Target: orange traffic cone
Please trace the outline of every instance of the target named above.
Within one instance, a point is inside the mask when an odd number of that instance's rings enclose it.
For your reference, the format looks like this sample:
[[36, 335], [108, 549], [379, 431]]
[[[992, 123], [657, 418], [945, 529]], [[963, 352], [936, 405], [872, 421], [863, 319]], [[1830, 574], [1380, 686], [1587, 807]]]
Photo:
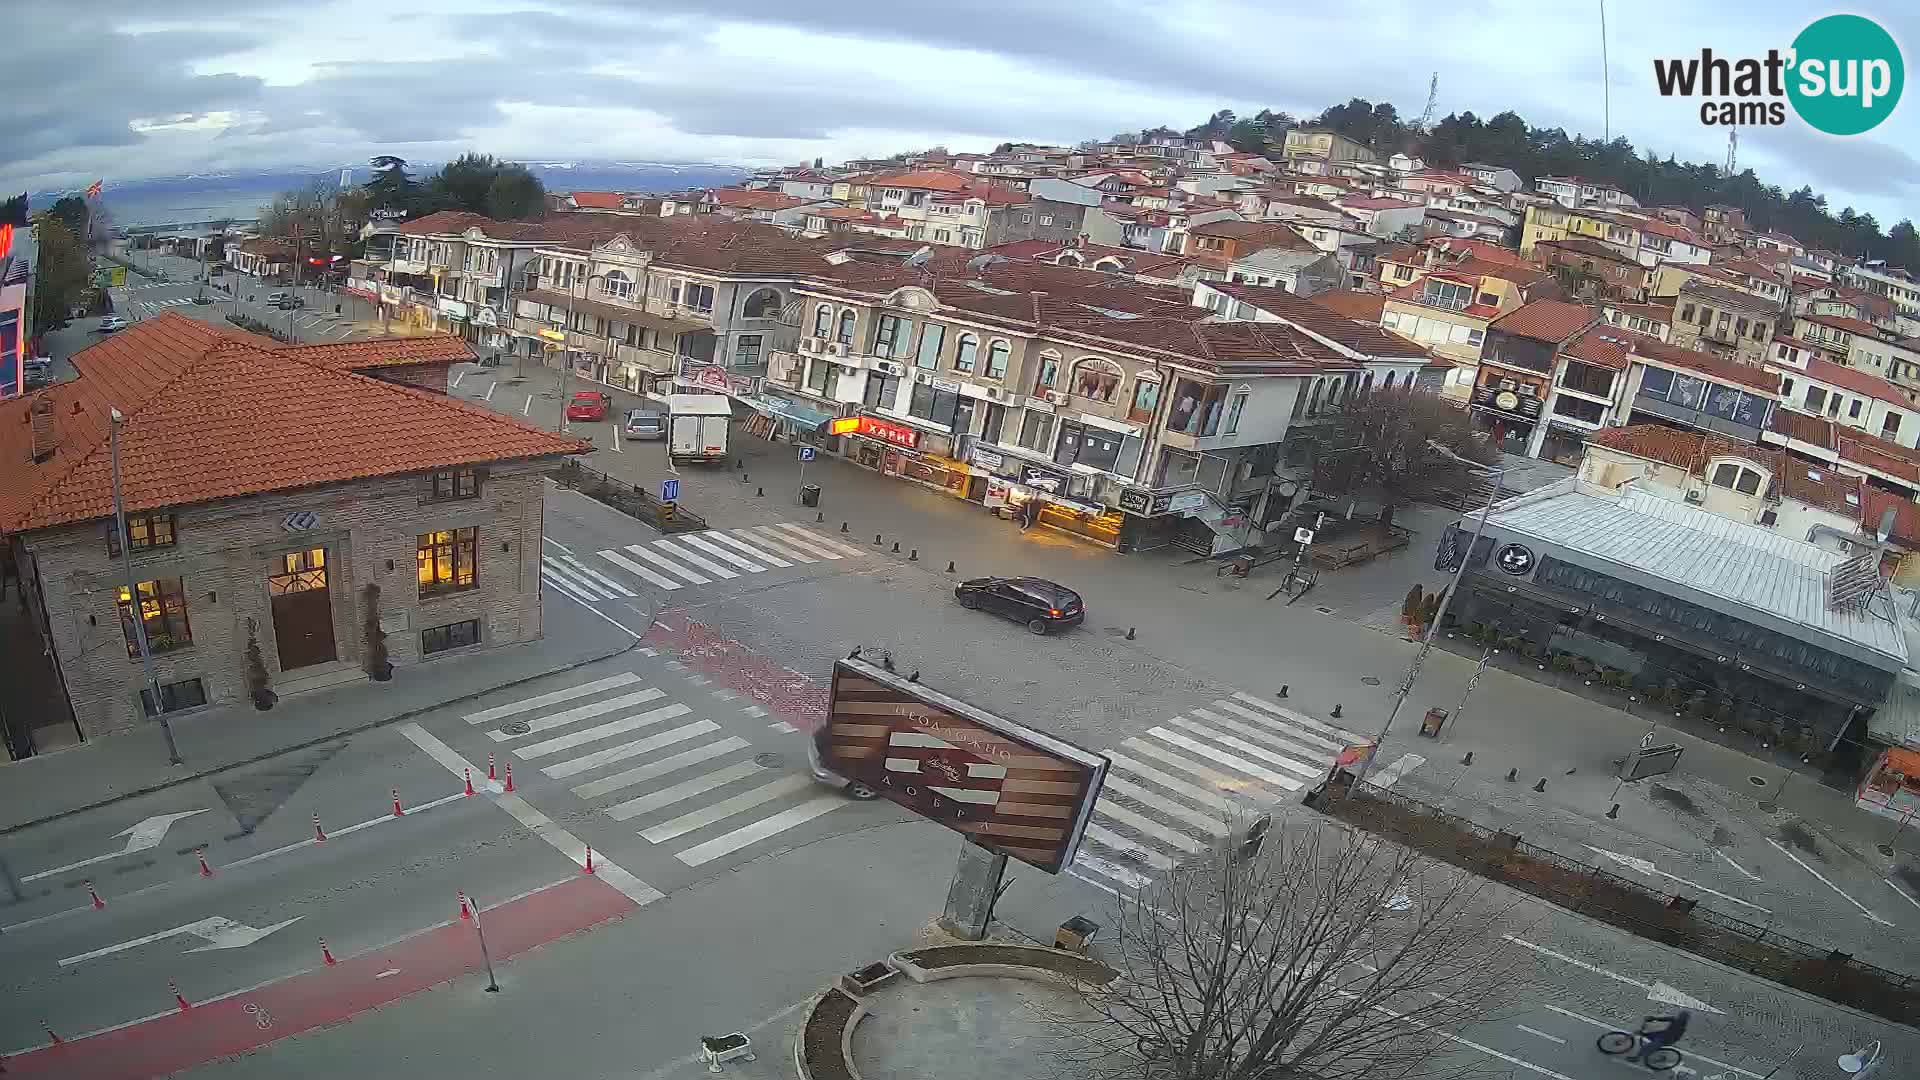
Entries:
[[190, 1010], [192, 1006], [179, 991], [175, 982], [170, 979], [169, 987], [175, 999], [178, 1010], [183, 1012]]
[[464, 796], [473, 796], [475, 793], [471, 778], [471, 767], [463, 769], [465, 782], [464, 791]]
[[458, 892], [459, 902], [459, 919], [462, 921], [471, 921], [472, 917], [469, 906], [469, 902], [463, 890]]
[[510, 762], [505, 765], [505, 773], [504, 790], [511, 793], [515, 790], [511, 765]]
[[92, 907], [97, 910], [102, 909], [106, 906], [91, 880], [87, 880], [84, 884], [90, 896]]
[[204, 848], [199, 848], [196, 853], [198, 859], [200, 876], [204, 878], [209, 878], [213, 876], [213, 871], [208, 862], [205, 855]]
[[319, 941], [325, 965], [330, 967], [336, 965], [336, 961], [329, 949], [326, 939], [320, 937]]

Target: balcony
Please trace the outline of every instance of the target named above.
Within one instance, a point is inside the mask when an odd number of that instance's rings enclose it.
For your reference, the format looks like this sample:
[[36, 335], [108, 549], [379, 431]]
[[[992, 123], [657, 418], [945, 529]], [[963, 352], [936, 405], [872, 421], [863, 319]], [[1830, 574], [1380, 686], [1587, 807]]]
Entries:
[[428, 265], [426, 261], [400, 257], [397, 256], [390, 261], [388, 268], [390, 272], [403, 274], [424, 275], [428, 273]]
[[615, 345], [614, 359], [621, 364], [629, 365], [660, 374], [670, 374], [675, 368], [675, 359], [671, 354], [652, 349], [640, 348], [623, 344]]

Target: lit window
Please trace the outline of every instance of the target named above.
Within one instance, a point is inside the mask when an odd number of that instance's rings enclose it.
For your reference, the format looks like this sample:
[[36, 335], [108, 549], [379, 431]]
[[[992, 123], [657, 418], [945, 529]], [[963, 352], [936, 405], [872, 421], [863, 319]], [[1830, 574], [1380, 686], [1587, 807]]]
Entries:
[[[140, 626], [144, 629], [150, 654], [165, 652], [192, 644], [192, 640], [182, 578], [161, 578], [138, 583], [137, 588], [140, 599]], [[135, 626], [130, 593], [124, 585], [117, 590], [118, 607], [129, 656], [139, 657], [138, 631]]]
[[422, 598], [477, 588], [477, 528], [466, 528], [418, 534], [417, 563], [419, 593]]

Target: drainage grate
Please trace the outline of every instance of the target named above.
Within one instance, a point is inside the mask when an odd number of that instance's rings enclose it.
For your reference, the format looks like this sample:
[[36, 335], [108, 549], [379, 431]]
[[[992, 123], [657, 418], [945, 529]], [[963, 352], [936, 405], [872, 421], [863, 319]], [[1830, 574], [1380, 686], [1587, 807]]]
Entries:
[[759, 754], [753, 759], [755, 764], [766, 769], [776, 769], [781, 768], [786, 764], [782, 754], [769, 752]]
[[1317, 605], [1314, 610], [1322, 614], [1331, 615], [1335, 613], [1335, 609], [1331, 607], [1323, 605]]
[[1756, 787], [1763, 788], [1770, 786], [1770, 781], [1762, 777], [1755, 775], [1750, 775], [1746, 778], [1750, 784]]
[[1381, 679], [1371, 676], [1365, 676], [1360, 680], [1363, 684], [1373, 686], [1380, 685]]
[[522, 735], [527, 734], [530, 730], [530, 726], [529, 722], [523, 720], [511, 722], [503, 726], [502, 730], [504, 734], [513, 735]]

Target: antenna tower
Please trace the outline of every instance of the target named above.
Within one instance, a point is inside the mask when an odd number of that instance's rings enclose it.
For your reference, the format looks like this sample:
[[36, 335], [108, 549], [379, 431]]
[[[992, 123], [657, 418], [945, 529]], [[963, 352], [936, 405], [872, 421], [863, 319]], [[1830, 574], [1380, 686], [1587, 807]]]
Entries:
[[1730, 178], [1737, 172], [1737, 149], [1738, 139], [1737, 128], [1729, 126], [1728, 135], [1728, 142], [1725, 166], [1725, 175]]
[[1422, 132], [1428, 131], [1437, 108], [1438, 72], [1434, 71], [1430, 76], [1429, 91], [1423, 112], [1415, 127]]

